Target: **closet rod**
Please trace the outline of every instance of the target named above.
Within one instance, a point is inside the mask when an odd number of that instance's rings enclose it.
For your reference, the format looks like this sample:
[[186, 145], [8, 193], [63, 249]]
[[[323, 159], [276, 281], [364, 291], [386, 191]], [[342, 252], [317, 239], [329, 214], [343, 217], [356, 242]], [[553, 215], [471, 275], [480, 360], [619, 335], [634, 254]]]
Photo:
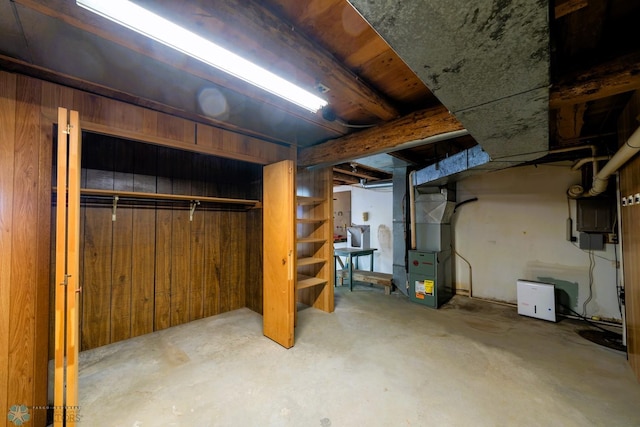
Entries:
[[[261, 203], [259, 200], [226, 198], [191, 195], [184, 195], [157, 193], [137, 192], [130, 191], [108, 190], [94, 189], [80, 188], [81, 195], [92, 196], [117, 196], [121, 198], [149, 199], [162, 200], [195, 201], [211, 203], [219, 203], [251, 206], [257, 208], [261, 207]], [[53, 191], [57, 193], [57, 187], [53, 187]]]

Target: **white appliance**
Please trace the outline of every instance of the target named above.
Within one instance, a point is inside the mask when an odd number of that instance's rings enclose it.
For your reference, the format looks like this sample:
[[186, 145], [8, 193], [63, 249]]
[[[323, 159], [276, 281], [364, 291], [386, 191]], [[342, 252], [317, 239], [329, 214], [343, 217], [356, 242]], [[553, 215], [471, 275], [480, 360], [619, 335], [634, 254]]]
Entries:
[[524, 280], [517, 280], [517, 298], [518, 314], [542, 319], [554, 322], [556, 321], [555, 304], [555, 287], [553, 284]]

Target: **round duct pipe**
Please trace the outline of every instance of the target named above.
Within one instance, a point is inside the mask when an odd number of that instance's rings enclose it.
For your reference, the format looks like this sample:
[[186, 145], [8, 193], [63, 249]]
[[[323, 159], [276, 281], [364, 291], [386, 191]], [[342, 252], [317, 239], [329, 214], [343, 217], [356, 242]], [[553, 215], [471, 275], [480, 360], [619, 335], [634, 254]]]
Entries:
[[393, 184], [392, 180], [384, 180], [376, 181], [371, 183], [367, 183], [366, 179], [361, 179], [360, 182], [361, 187], [366, 189], [385, 188], [391, 187], [394, 185]]

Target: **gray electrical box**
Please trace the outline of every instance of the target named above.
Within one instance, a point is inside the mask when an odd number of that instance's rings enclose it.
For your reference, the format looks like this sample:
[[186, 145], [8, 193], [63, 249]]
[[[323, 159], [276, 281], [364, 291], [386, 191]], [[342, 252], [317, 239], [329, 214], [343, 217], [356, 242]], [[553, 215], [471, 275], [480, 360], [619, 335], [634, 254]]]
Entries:
[[589, 250], [604, 250], [605, 241], [604, 234], [596, 233], [595, 234], [589, 233], [580, 233], [579, 238], [579, 245], [580, 249]]

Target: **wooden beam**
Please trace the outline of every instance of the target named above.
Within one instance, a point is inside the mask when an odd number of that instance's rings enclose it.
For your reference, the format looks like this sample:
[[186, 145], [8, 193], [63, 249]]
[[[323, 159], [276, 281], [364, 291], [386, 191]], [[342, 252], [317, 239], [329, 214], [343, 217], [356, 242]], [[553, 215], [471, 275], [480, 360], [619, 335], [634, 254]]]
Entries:
[[369, 179], [373, 176], [372, 174], [368, 174], [356, 172], [354, 172], [350, 170], [342, 169], [343, 168], [333, 167], [333, 172], [341, 173], [347, 175], [359, 178]]
[[317, 145], [299, 150], [298, 165], [306, 167], [320, 165], [333, 165], [349, 161], [358, 158], [380, 153], [393, 151], [398, 146], [406, 142], [422, 140], [437, 135], [463, 129], [463, 125], [443, 106], [439, 106], [415, 112], [395, 120], [387, 122], [377, 127], [371, 128]]
[[351, 184], [355, 184], [359, 183], [359, 178], [341, 173], [335, 169], [334, 168], [333, 175], [333, 180]]
[[588, 0], [559, 0], [556, 4], [554, 9], [555, 11], [555, 19], [562, 17], [584, 8], [588, 6]]
[[580, 136], [582, 128], [584, 124], [584, 114], [587, 107], [586, 103], [569, 106], [564, 106], [559, 109], [556, 117], [557, 129], [556, 127], [558, 140], [568, 140], [577, 138]]
[[640, 51], [600, 65], [587, 70], [564, 78], [552, 88], [550, 95], [550, 109], [557, 109], [562, 107], [584, 103], [630, 91], [640, 89]]

